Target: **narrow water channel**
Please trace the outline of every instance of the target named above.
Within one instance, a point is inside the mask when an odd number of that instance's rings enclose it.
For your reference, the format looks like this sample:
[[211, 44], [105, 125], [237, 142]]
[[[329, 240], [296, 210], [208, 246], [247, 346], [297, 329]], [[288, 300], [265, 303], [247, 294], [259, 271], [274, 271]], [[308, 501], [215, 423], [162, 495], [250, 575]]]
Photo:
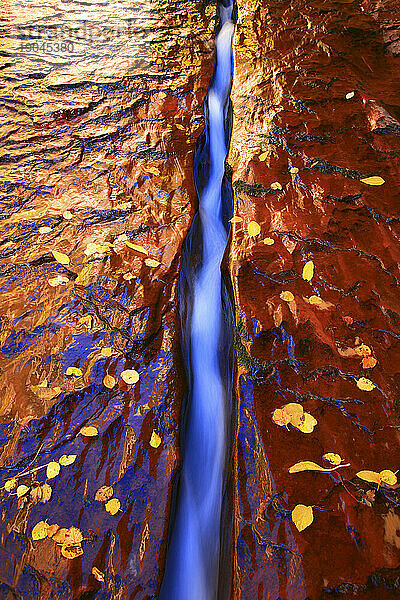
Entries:
[[229, 386], [226, 382], [224, 362], [228, 359], [224, 342], [228, 337], [227, 332], [228, 325], [223, 302], [224, 288], [221, 276], [221, 263], [229, 235], [224, 224], [223, 198], [225, 163], [230, 135], [229, 110], [229, 99], [232, 77], [232, 39], [234, 28], [234, 9], [232, 0], [221, 0], [218, 5], [220, 21], [216, 38], [216, 61], [213, 77], [207, 94], [205, 106], [206, 128], [201, 151], [196, 152], [195, 169], [199, 199], [199, 209], [185, 244], [186, 260], [181, 277], [190, 282], [181, 288], [186, 296], [182, 301], [186, 308], [183, 312], [183, 350], [189, 381], [189, 392], [181, 436], [182, 464], [173, 510], [164, 578], [160, 594], [160, 600], [213, 600], [224, 597], [223, 589], [218, 589], [222, 546], [221, 539], [224, 486], [224, 473], [226, 465], [231, 402]]

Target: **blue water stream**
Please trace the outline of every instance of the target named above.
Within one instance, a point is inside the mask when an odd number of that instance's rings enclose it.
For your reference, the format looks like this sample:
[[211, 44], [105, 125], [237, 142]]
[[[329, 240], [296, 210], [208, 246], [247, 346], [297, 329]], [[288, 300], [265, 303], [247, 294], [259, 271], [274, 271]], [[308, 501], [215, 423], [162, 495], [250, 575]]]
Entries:
[[221, 522], [224, 470], [226, 463], [229, 398], [221, 368], [221, 341], [224, 336], [224, 320], [222, 294], [221, 263], [227, 242], [227, 232], [223, 223], [222, 192], [227, 146], [227, 120], [232, 71], [233, 0], [219, 1], [220, 26], [216, 38], [216, 63], [213, 77], [207, 94], [205, 111], [208, 131], [208, 176], [199, 195], [199, 221], [201, 233], [202, 254], [200, 267], [192, 274], [192, 305], [185, 325], [190, 376], [190, 387], [182, 453], [182, 466], [172, 531], [168, 545], [164, 577], [160, 593], [160, 600], [214, 600], [218, 596], [218, 580], [221, 556]]

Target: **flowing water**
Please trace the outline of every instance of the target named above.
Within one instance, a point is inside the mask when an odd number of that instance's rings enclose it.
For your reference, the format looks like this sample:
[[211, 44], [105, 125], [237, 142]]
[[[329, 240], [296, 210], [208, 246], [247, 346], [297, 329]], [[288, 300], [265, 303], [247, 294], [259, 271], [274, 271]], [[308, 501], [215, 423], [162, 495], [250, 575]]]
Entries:
[[233, 4], [220, 5], [220, 26], [216, 39], [216, 66], [206, 100], [206, 111], [208, 142], [208, 178], [199, 196], [199, 213], [197, 223], [201, 230], [202, 255], [200, 268], [193, 273], [192, 304], [187, 321], [183, 326], [188, 342], [186, 347], [190, 388], [184, 437], [183, 460], [175, 518], [167, 558], [165, 576], [160, 597], [164, 600], [211, 600], [216, 598], [220, 556], [220, 540], [224, 466], [226, 457], [228, 413], [229, 398], [221, 371], [221, 341], [224, 335], [224, 320], [222, 294], [221, 264], [227, 241], [227, 233], [223, 223], [222, 196], [225, 157], [227, 153], [227, 120], [232, 71]]

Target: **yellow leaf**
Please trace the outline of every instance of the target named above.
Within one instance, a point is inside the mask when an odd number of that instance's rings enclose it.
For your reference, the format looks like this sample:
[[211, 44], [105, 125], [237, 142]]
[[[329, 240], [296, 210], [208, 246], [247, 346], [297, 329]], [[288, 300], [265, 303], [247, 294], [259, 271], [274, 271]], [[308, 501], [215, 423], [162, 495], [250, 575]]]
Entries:
[[283, 412], [289, 417], [289, 421], [295, 426], [303, 420], [304, 416], [304, 410], [302, 405], [298, 403], [289, 403], [282, 408]]
[[49, 526], [47, 522], [45, 521], [40, 521], [33, 528], [31, 536], [33, 540], [41, 540], [46, 538]]
[[247, 229], [248, 233], [249, 236], [254, 237], [260, 234], [261, 229], [260, 225], [256, 222], [255, 221], [251, 221], [249, 224]]
[[120, 509], [121, 504], [120, 503], [119, 499], [115, 498], [113, 498], [106, 503], [105, 506], [106, 511], [113, 515], [117, 514]]
[[367, 391], [371, 391], [376, 387], [374, 383], [368, 379], [364, 377], [362, 377], [357, 380], [357, 386], [360, 390]]
[[275, 409], [272, 415], [272, 418], [273, 422], [280, 426], [284, 426], [288, 425], [290, 421], [290, 417], [283, 410], [278, 408], [279, 409]]
[[259, 159], [260, 161], [264, 161], [266, 160], [268, 156], [268, 152], [263, 152], [263, 153], [259, 155]]
[[37, 504], [40, 500], [41, 502], [42, 494], [42, 490], [40, 486], [39, 487], [33, 488], [30, 493], [30, 497], [31, 501], [33, 504]]
[[108, 374], [106, 374], [103, 380], [103, 385], [109, 389], [113, 389], [117, 383], [115, 378], [112, 376]]
[[263, 240], [263, 241], [265, 245], [269, 245], [269, 246], [274, 244], [275, 243], [274, 239], [273, 239], [269, 237], [268, 237]]
[[160, 173], [159, 169], [158, 169], [155, 167], [147, 167], [146, 170], [148, 173], [156, 175], [159, 175]]
[[18, 498], [22, 497], [22, 496], [26, 495], [30, 488], [28, 486], [24, 485], [19, 485], [17, 488], [16, 493]]
[[395, 473], [393, 471], [389, 470], [382, 470], [379, 475], [380, 475], [381, 482], [388, 485], [395, 485], [397, 482], [397, 477]]
[[112, 498], [113, 494], [113, 487], [109, 486], [102, 486], [102, 487], [98, 489], [95, 495], [95, 500], [98, 501], [102, 502], [106, 502]]
[[278, 190], [282, 190], [282, 185], [278, 182], [273, 182], [270, 186], [271, 189]]
[[52, 538], [56, 543], [63, 544], [65, 543], [67, 534], [68, 533], [68, 529], [64, 528], [59, 528], [52, 536]]
[[370, 356], [366, 356], [368, 357], [363, 357], [362, 362], [362, 367], [365, 369], [371, 369], [375, 367], [377, 363], [377, 361], [374, 357]]
[[308, 298], [308, 302], [312, 305], [318, 305], [322, 304], [322, 300], [319, 296], [315, 295], [313, 295]]
[[70, 527], [67, 531], [65, 535], [65, 544], [70, 544], [68, 545], [74, 546], [81, 543], [83, 539], [83, 536], [81, 530], [75, 527]]
[[67, 544], [63, 544], [61, 551], [61, 554], [66, 558], [70, 560], [74, 559], [82, 555], [83, 554], [83, 550], [81, 545], [74, 545], [72, 546]]
[[135, 276], [130, 272], [128, 272], [124, 274], [123, 277], [124, 280], [129, 281], [135, 278]]
[[125, 370], [121, 373], [121, 377], [125, 383], [130, 384], [135, 384], [139, 379], [139, 374], [137, 371], [133, 370]]
[[355, 93], [354, 91], [350, 91], [352, 92], [348, 92], [345, 96], [346, 99], [350, 99], [354, 97]]
[[98, 252], [98, 246], [96, 243], [90, 242], [89, 242], [86, 247], [85, 251], [84, 252], [86, 256], [91, 256], [96, 253]]
[[159, 99], [163, 99], [168, 95], [164, 92], [159, 92], [158, 95]]
[[71, 212], [67, 210], [63, 214], [63, 218], [67, 220], [73, 219], [72, 218], [73, 216]]
[[180, 124], [176, 124], [176, 127], [179, 129], [184, 131], [185, 129], [185, 127], [184, 126]]
[[287, 302], [290, 302], [294, 300], [294, 295], [289, 291], [283, 291], [282, 293], [281, 291], [280, 298], [283, 300]]
[[299, 170], [297, 167], [291, 167], [290, 169], [290, 173], [295, 174], [297, 174]]
[[49, 463], [47, 467], [46, 474], [47, 479], [51, 479], [55, 477], [59, 474], [60, 470], [60, 464], [57, 462], [53, 461]]
[[125, 244], [130, 248], [137, 251], [138, 252], [147, 255], [149, 254], [147, 250], [143, 247], [139, 245], [132, 243], [128, 241], [125, 241]]
[[38, 230], [40, 234], [44, 234], [49, 233], [52, 231], [52, 228], [48, 226], [40, 226]]
[[311, 415], [308, 413], [304, 413], [304, 417], [303, 420], [297, 425], [293, 425], [303, 433], [312, 433], [314, 429], [314, 428], [317, 424], [317, 420]]
[[68, 466], [74, 463], [77, 457], [77, 455], [73, 454], [69, 455], [62, 455], [58, 461], [61, 466]]
[[161, 439], [159, 435], [154, 431], [153, 430], [150, 441], [150, 446], [154, 447], [152, 448], [157, 448], [159, 447], [161, 443]]
[[355, 347], [355, 352], [360, 356], [365, 357], [370, 356], [372, 352], [370, 347], [364, 344], [358, 345], [360, 346]]
[[302, 275], [303, 279], [309, 281], [313, 278], [314, 270], [314, 265], [313, 261], [307, 261], [304, 266], [303, 269]]
[[243, 218], [239, 216], [233, 216], [230, 220], [231, 223], [238, 223], [243, 221]]
[[47, 537], [51, 538], [60, 530], [60, 526], [58, 524], [48, 525], [47, 536]]
[[69, 265], [70, 263], [70, 258], [65, 254], [55, 250], [51, 252], [57, 262], [63, 265]]
[[364, 178], [360, 180], [362, 182], [368, 185], [375, 186], [379, 186], [385, 183], [385, 181], [382, 177], [378, 176], [372, 176], [370, 177]]
[[74, 367], [71, 367], [71, 366], [67, 368], [66, 373], [67, 376], [74, 375], [78, 377], [82, 375], [82, 371], [78, 368]]
[[160, 264], [160, 262], [156, 260], [149, 258], [148, 258], [144, 261], [147, 266], [154, 268], [158, 267]]
[[52, 489], [50, 485], [46, 483], [42, 485], [42, 493], [41, 502], [44, 503], [45, 503], [51, 499], [52, 491]]
[[105, 578], [103, 573], [95, 567], [92, 567], [92, 573], [96, 580], [100, 582], [105, 582]]
[[105, 357], [111, 357], [112, 355], [113, 350], [112, 347], [103, 347], [101, 350], [101, 355]]
[[380, 484], [381, 480], [380, 474], [376, 472], [367, 470], [364, 470], [357, 473], [356, 476], [367, 482]]
[[13, 478], [5, 482], [4, 487], [4, 489], [8, 492], [9, 492], [17, 487], [18, 481], [18, 479], [17, 478]]
[[48, 282], [51, 287], [57, 287], [60, 285], [69, 283], [69, 278], [65, 276], [57, 275], [56, 277], [52, 278], [49, 279]]
[[313, 511], [311, 506], [307, 506], [302, 504], [299, 504], [293, 509], [292, 514], [292, 520], [299, 532], [303, 531], [306, 528], [313, 522]]
[[297, 463], [289, 468], [289, 473], [296, 473], [304, 471], [314, 471], [327, 472], [331, 472], [332, 468], [326, 468], [322, 467], [315, 463], [311, 461], [303, 461]]
[[328, 461], [332, 464], [335, 465], [339, 465], [342, 461], [342, 460], [339, 454], [333, 453], [327, 453], [323, 455], [323, 458]]
[[96, 437], [98, 434], [98, 429], [95, 427], [91, 426], [82, 427], [79, 433], [84, 436], [87, 437]]

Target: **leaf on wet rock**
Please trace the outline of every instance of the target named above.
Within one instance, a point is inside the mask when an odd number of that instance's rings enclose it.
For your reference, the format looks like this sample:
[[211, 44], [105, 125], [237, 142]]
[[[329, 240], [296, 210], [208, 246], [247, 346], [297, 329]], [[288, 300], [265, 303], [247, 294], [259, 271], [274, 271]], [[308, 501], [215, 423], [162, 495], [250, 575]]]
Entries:
[[231, 223], [239, 223], [243, 221], [243, 218], [239, 216], [233, 216], [230, 220]]
[[375, 367], [377, 363], [377, 359], [371, 356], [367, 356], [362, 359], [362, 367], [365, 369], [371, 369]]
[[73, 216], [71, 212], [71, 211], [68, 210], [63, 212], [63, 217], [64, 219], [69, 220], [73, 218]]
[[357, 386], [360, 390], [365, 391], [371, 391], [376, 387], [371, 380], [368, 379], [364, 377], [362, 377], [357, 380]]
[[395, 473], [393, 471], [384, 469], [386, 470], [383, 470], [379, 473], [381, 481], [382, 484], [393, 486], [391, 485], [396, 485], [397, 481], [397, 477]]
[[272, 415], [272, 418], [273, 422], [280, 426], [285, 426], [289, 424], [290, 422], [290, 417], [282, 410], [284, 409], [277, 408], [279, 409], [275, 409]]
[[98, 501], [102, 502], [106, 502], [112, 498], [114, 492], [112, 486], [103, 486], [97, 490], [95, 496], [95, 500]]
[[52, 489], [50, 485], [46, 483], [42, 485], [42, 493], [41, 502], [44, 503], [45, 503], [51, 499], [52, 491]]
[[86, 426], [82, 428], [81, 428], [79, 433], [83, 436], [88, 437], [96, 437], [98, 434], [98, 430], [96, 427], [92, 426]]
[[340, 455], [336, 453], [331, 453], [331, 452], [323, 455], [323, 458], [328, 461], [332, 464], [335, 465], [339, 465], [342, 461], [342, 459]]
[[51, 232], [52, 230], [52, 228], [48, 226], [40, 226], [38, 230], [40, 234], [46, 234]]
[[60, 526], [58, 524], [48, 525], [47, 536], [47, 537], [51, 538], [60, 530]]
[[60, 457], [59, 461], [58, 461], [61, 466], [68, 466], [74, 463], [77, 457], [77, 455], [76, 454], [66, 455], [65, 454]]
[[271, 189], [278, 190], [282, 190], [282, 185], [278, 182], [273, 182], [270, 186]]
[[368, 345], [362, 344], [356, 347], [355, 346], [355, 351], [359, 356], [363, 357], [367, 357], [371, 355], [372, 353], [371, 349]]
[[66, 371], [66, 375], [69, 376], [74, 375], [78, 377], [82, 376], [82, 372], [81, 369], [75, 367], [69, 366]]
[[302, 461], [292, 465], [289, 469], [289, 473], [296, 473], [304, 471], [310, 471], [331, 472], [333, 468], [325, 468], [311, 461]]
[[283, 300], [287, 302], [290, 302], [294, 300], [294, 296], [292, 292], [288, 291], [283, 291], [282, 293], [281, 291], [280, 298]]
[[355, 94], [355, 92], [353, 91], [349, 92], [345, 95], [346, 100], [347, 99], [348, 100], [353, 98]]
[[385, 181], [382, 177], [378, 176], [373, 176], [365, 178], [359, 180], [365, 184], [373, 186], [379, 186], [384, 184], [386, 182]]
[[60, 470], [60, 464], [57, 462], [53, 461], [49, 463], [47, 467], [46, 474], [47, 479], [51, 479], [55, 477], [59, 474]]
[[376, 472], [368, 470], [364, 470], [357, 473], [356, 472], [356, 476], [363, 480], [368, 482], [371, 483], [375, 483], [380, 484], [381, 480], [380, 474]]
[[154, 259], [148, 258], [146, 258], [144, 262], [149, 267], [154, 268], [158, 267], [161, 263], [158, 261]]
[[13, 478], [11, 479], [6, 481], [4, 485], [4, 489], [8, 492], [9, 492], [16, 488], [18, 484], [18, 480], [17, 478]]
[[160, 172], [158, 168], [154, 167], [147, 167], [146, 170], [148, 173], [156, 175], [160, 175]]
[[29, 492], [30, 488], [27, 486], [23, 484], [17, 487], [16, 493], [18, 498], [20, 498], [24, 496]]
[[299, 532], [303, 531], [306, 528], [313, 522], [313, 511], [311, 506], [308, 506], [301, 504], [296, 505], [291, 514], [292, 520]]
[[317, 424], [317, 420], [310, 414], [308, 413], [304, 413], [304, 417], [302, 421], [297, 425], [293, 425], [303, 433], [312, 433], [314, 429], [314, 428]]
[[103, 573], [98, 569], [95, 567], [93, 567], [91, 573], [92, 571], [92, 575], [94, 576], [97, 581], [105, 583], [105, 578], [104, 573]]
[[259, 159], [261, 162], [265, 161], [268, 157], [268, 152], [264, 152], [259, 155]]
[[68, 265], [70, 264], [70, 260], [69, 256], [61, 252], [54, 250], [52, 252], [53, 256], [58, 263], [62, 265]]
[[67, 528], [59, 528], [52, 536], [53, 541], [54, 541], [59, 544], [63, 544], [62, 545], [66, 542], [68, 530]]
[[81, 543], [83, 539], [83, 535], [80, 529], [76, 528], [77, 527], [71, 526], [67, 531], [65, 535], [65, 544], [73, 545], [73, 546]]
[[112, 515], [116, 515], [119, 511], [121, 505], [119, 499], [115, 498], [110, 499], [105, 505], [105, 507], [106, 511]]
[[150, 443], [149, 441], [151, 447], [156, 448], [157, 448], [160, 446], [161, 442], [161, 437], [154, 431], [153, 431], [151, 436]]
[[313, 277], [314, 271], [314, 264], [312, 260], [306, 262], [303, 268], [302, 277], [304, 280], [311, 281]]
[[259, 224], [255, 221], [251, 221], [248, 226], [247, 231], [249, 236], [254, 237], [258, 236], [260, 234], [261, 230], [261, 228]]
[[117, 383], [115, 378], [112, 376], [108, 374], [104, 376], [103, 382], [104, 386], [109, 389], [113, 389]]
[[62, 546], [61, 552], [62, 556], [70, 560], [72, 560], [79, 557], [83, 554], [83, 550], [81, 545], [80, 544], [72, 546], [67, 543]]
[[313, 295], [308, 298], [308, 300], [309, 304], [314, 305], [320, 305], [324, 302], [323, 301], [320, 296], [314, 295]]
[[127, 369], [129, 370], [125, 370], [121, 373], [121, 377], [125, 383], [132, 385], [136, 383], [139, 379], [139, 373], [135, 370], [131, 370]]
[[112, 347], [103, 347], [101, 350], [101, 355], [105, 357], [111, 357], [113, 352], [113, 351]]
[[36, 504], [41, 501], [42, 495], [42, 490], [40, 486], [33, 488], [30, 493], [30, 499], [33, 504]]
[[64, 285], [70, 282], [69, 278], [65, 276], [57, 275], [57, 276], [53, 278], [49, 278], [48, 283], [51, 287], [57, 287], [60, 285]]
[[275, 243], [274, 239], [270, 238], [271, 237], [266, 237], [265, 239], [264, 237], [263, 243], [266, 245], [270, 246], [274, 244]]
[[147, 250], [142, 246], [129, 242], [131, 241], [126, 240], [125, 243], [128, 247], [140, 253], [147, 255], [149, 254]]
[[31, 535], [32, 539], [36, 541], [41, 540], [46, 538], [49, 526], [47, 522], [45, 521], [39, 521], [33, 528]]

